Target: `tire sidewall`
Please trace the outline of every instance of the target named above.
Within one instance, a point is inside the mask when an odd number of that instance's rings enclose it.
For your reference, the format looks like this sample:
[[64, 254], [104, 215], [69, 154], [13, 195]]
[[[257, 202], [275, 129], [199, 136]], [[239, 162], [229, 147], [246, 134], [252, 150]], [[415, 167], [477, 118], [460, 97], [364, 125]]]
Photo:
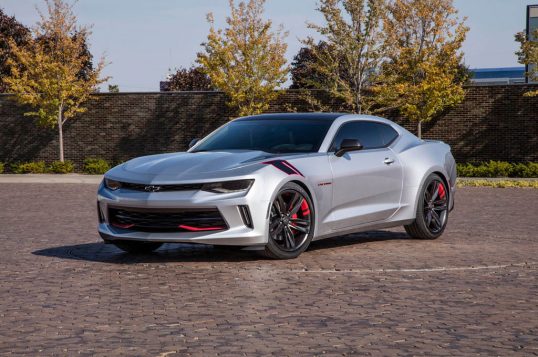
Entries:
[[449, 216], [449, 210], [447, 209], [446, 214], [446, 218], [444, 224], [442, 228], [439, 232], [433, 233], [429, 229], [426, 224], [424, 214], [424, 195], [425, 191], [428, 187], [432, 181], [436, 180], [440, 182], [445, 186], [445, 190], [447, 197], [447, 208], [450, 200], [449, 191], [443, 179], [439, 175], [435, 174], [430, 174], [425, 181], [420, 191], [419, 200], [417, 205], [416, 220], [417, 225], [424, 235], [426, 239], [435, 239], [442, 235], [447, 225]]

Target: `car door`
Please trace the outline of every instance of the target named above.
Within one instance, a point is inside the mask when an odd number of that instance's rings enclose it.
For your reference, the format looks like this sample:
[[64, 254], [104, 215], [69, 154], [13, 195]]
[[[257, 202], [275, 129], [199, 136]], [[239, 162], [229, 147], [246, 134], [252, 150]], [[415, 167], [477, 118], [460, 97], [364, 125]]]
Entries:
[[[326, 221], [332, 229], [339, 229], [387, 219], [399, 208], [402, 188], [402, 178], [403, 172], [400, 162], [389, 146], [398, 137], [398, 133], [387, 124], [371, 121], [353, 121], [342, 124], [336, 135], [330, 148], [329, 159], [333, 176], [333, 191], [332, 210]], [[344, 139], [357, 139], [364, 148], [360, 150], [348, 152], [339, 158], [334, 153]]]

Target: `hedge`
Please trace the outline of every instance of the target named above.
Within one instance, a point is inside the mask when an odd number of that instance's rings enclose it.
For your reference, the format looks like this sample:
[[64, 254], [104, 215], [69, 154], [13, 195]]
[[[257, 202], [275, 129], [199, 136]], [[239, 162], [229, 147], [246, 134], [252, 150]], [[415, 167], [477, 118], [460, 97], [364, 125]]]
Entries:
[[489, 178], [500, 177], [537, 178], [538, 178], [538, 163], [531, 162], [527, 163], [513, 163], [498, 161], [489, 161], [489, 162], [477, 164], [466, 163], [457, 165], [458, 177], [485, 177]]

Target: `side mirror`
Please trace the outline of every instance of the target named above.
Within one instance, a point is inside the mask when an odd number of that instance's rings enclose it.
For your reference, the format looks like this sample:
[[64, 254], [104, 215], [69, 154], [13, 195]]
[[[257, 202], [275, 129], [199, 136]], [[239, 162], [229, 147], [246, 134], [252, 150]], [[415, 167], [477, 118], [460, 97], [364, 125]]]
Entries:
[[199, 138], [195, 138], [191, 140], [188, 146], [189, 150], [191, 148], [199, 142], [200, 140]]
[[357, 151], [363, 149], [363, 147], [358, 140], [354, 139], [345, 139], [341, 142], [340, 149], [339, 147], [335, 153], [336, 156], [339, 157], [343, 156], [346, 152]]

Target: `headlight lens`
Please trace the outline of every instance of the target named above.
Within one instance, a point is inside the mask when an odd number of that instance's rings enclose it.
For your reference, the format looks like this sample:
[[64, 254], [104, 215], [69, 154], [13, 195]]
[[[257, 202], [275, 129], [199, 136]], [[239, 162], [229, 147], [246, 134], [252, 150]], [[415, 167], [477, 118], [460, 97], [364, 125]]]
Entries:
[[202, 191], [217, 193], [228, 193], [244, 191], [248, 191], [252, 185], [254, 181], [253, 179], [249, 179], [245, 180], [240, 180], [220, 182], [211, 183], [203, 184]]
[[105, 183], [105, 187], [111, 190], [116, 190], [122, 187], [121, 182], [118, 181], [105, 178], [104, 183]]

